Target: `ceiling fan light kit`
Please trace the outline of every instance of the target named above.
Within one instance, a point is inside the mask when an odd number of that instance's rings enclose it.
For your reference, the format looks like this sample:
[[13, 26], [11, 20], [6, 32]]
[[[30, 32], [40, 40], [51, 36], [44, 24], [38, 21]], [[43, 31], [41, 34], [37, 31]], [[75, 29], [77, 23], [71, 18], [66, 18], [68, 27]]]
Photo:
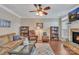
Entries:
[[35, 14], [38, 16], [43, 16], [44, 14], [40, 11]]

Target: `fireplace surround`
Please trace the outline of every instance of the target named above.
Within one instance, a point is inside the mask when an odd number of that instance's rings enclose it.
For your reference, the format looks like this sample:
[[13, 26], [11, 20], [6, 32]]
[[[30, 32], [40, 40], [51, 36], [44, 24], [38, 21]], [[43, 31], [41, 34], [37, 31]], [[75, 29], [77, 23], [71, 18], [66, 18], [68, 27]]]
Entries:
[[72, 38], [72, 42], [75, 43], [79, 44], [79, 29], [77, 28], [73, 28], [75, 29], [71, 29], [71, 34], [72, 32], [71, 36]]
[[79, 44], [79, 32], [72, 32], [72, 41], [75, 43]]

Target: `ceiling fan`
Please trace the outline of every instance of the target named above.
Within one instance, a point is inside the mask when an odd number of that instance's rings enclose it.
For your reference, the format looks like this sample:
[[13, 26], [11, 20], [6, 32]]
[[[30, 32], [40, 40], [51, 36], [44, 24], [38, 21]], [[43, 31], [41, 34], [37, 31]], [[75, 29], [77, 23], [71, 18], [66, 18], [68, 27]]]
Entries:
[[37, 10], [29, 11], [30, 12], [36, 12], [36, 15], [43, 16], [43, 15], [47, 15], [48, 14], [47, 11], [48, 10], [51, 8], [49, 6], [45, 7], [41, 7], [43, 6], [40, 4], [34, 4], [34, 5], [36, 9]]

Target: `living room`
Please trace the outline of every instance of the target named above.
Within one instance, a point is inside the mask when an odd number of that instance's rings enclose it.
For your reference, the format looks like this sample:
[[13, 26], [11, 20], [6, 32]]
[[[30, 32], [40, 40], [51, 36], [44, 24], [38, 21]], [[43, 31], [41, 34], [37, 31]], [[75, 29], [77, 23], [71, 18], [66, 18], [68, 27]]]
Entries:
[[[69, 22], [68, 13], [72, 13], [70, 12], [73, 11], [73, 10], [78, 8], [79, 6], [79, 5], [73, 4], [1, 4], [0, 7], [0, 20], [1, 18], [0, 23], [0, 47], [1, 47], [0, 51], [4, 51], [0, 53], [0, 54], [7, 55], [5, 54], [15, 55], [13, 54], [18, 55], [29, 55], [27, 54], [32, 55], [44, 55], [42, 54], [47, 55], [65, 55], [69, 54], [70, 55], [75, 54], [73, 55], [78, 54], [79, 54], [78, 46], [79, 45], [75, 43], [71, 43], [72, 41], [72, 33], [70, 32], [74, 31], [78, 32], [79, 31], [78, 26], [79, 28], [78, 23], [79, 21], [78, 20]], [[26, 47], [28, 43], [29, 45], [28, 40], [32, 41], [35, 44], [31, 44], [36, 47], [32, 48], [32, 50], [33, 50], [31, 54], [27, 53], [23, 53], [25, 52], [28, 51], [24, 49], [29, 49], [27, 48]], [[42, 15], [38, 15], [35, 13], [38, 13], [38, 9], [36, 12], [37, 7], [41, 8], [40, 7], [40, 5], [42, 9], [46, 7], [47, 8], [49, 8], [44, 11], [47, 12]], [[12, 40], [17, 41], [15, 45], [15, 43], [14, 42], [7, 45], [8, 42], [9, 44], [9, 40], [12, 41]], [[17, 38], [24, 39], [19, 41], [18, 42], [17, 40]], [[17, 51], [21, 51], [19, 53], [15, 52]], [[27, 30], [23, 31], [21, 30], [25, 29]], [[51, 32], [55, 32], [55, 34], [54, 34]], [[6, 46], [4, 43], [6, 42]], [[7, 48], [6, 50], [3, 48]], [[62, 44], [63, 46], [61, 49]], [[54, 30], [51, 29], [54, 28]], [[12, 45], [12, 46], [9, 45], [13, 44]], [[56, 50], [57, 48], [58, 50], [58, 51]], [[22, 46], [19, 45], [24, 45]], [[3, 42], [4, 40], [5, 42]], [[27, 32], [29, 33], [26, 33]], [[54, 36], [56, 37], [53, 37]], [[21, 47], [18, 47], [19, 46]]]

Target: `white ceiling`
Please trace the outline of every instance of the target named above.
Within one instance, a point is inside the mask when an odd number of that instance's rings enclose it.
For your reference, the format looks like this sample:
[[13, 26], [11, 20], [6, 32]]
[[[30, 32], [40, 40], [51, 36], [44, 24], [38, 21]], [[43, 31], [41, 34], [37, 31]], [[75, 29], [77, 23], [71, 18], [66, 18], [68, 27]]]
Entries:
[[43, 7], [48, 6], [50, 6], [52, 8], [46, 12], [48, 12], [48, 15], [44, 16], [36, 16], [36, 14], [34, 13], [28, 12], [35, 9], [34, 5], [32, 4], [3, 4], [4, 7], [9, 8], [7, 9], [13, 12], [19, 16], [23, 18], [57, 18], [64, 15], [68, 13], [68, 11], [75, 7], [76, 6], [78, 5], [72, 4], [42, 4]]

